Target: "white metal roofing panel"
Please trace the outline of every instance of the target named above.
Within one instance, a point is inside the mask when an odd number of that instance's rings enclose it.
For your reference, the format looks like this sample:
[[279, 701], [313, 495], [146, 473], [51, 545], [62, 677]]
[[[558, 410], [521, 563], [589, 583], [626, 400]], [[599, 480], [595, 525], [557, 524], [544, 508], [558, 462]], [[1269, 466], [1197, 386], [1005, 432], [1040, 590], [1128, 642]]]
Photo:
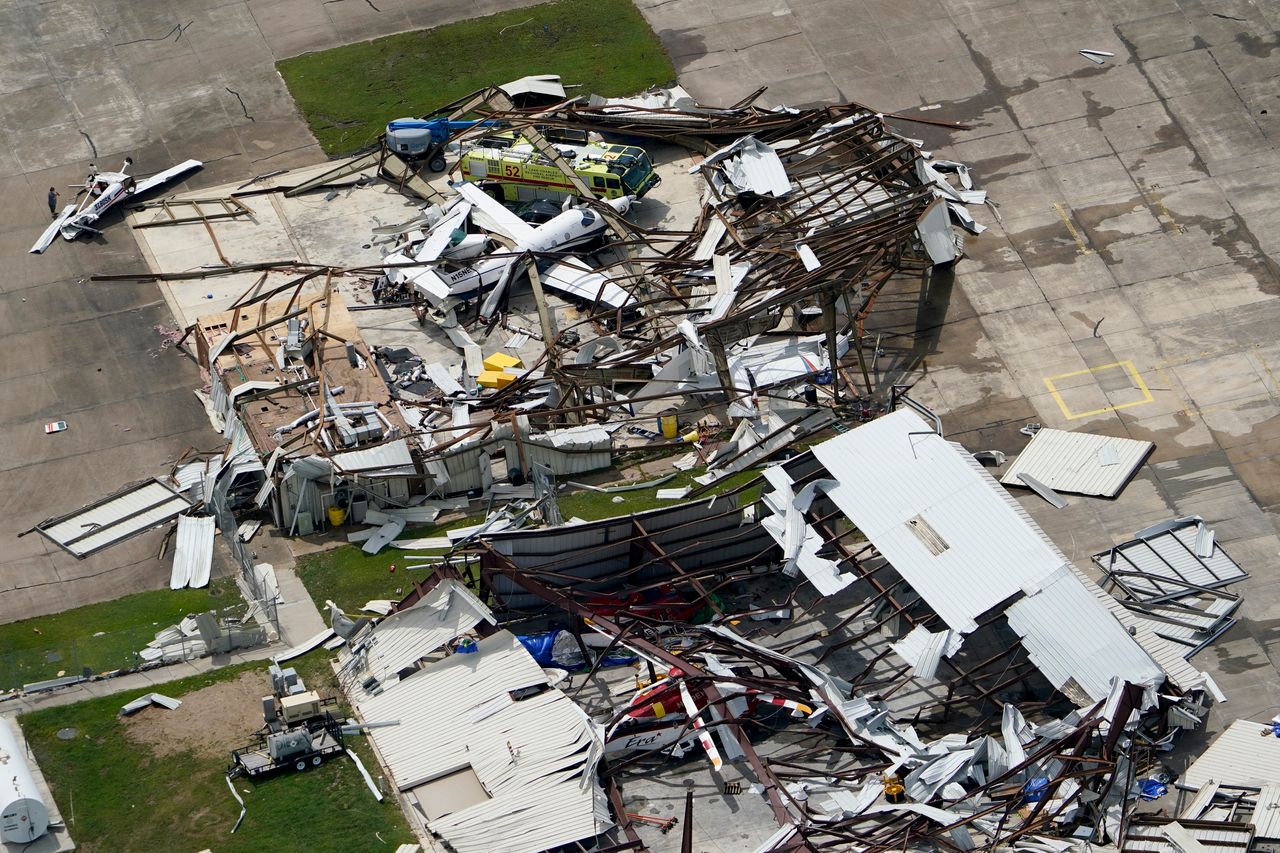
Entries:
[[1274, 782], [1263, 785], [1256, 801], [1255, 807], [1249, 821], [1255, 828], [1255, 838], [1280, 839], [1280, 784]]
[[611, 447], [612, 442], [610, 433], [601, 426], [594, 424], [586, 424], [577, 426], [564, 428], [528, 436], [529, 441], [542, 441], [549, 442], [554, 448], [580, 447], [603, 448]]
[[401, 725], [376, 730], [379, 749], [400, 788], [407, 788], [468, 765], [468, 738], [459, 736], [460, 722], [468, 725], [471, 711], [511, 691], [546, 683], [546, 675], [512, 634], [502, 631], [480, 641], [476, 652], [454, 654], [427, 667], [378, 694], [356, 699], [365, 720], [400, 719]]
[[1044, 428], [1036, 433], [1023, 451], [1006, 470], [1001, 480], [1004, 485], [1025, 486], [1019, 474], [1026, 474], [1056, 491], [1097, 496], [1113, 497], [1121, 491], [1154, 447], [1152, 442]]
[[[1140, 824], [1129, 826], [1122, 847], [1127, 851], [1142, 851], [1146, 853], [1190, 853], [1196, 846], [1217, 853], [1239, 853], [1249, 849], [1252, 833], [1247, 826], [1230, 824], [1196, 825], [1174, 821], [1164, 825]], [[1186, 843], [1175, 843], [1170, 836]]]
[[43, 534], [78, 557], [82, 557], [100, 548], [106, 547], [168, 520], [187, 510], [191, 506], [187, 500], [161, 481], [154, 479], [74, 513], [41, 524], [36, 528]]
[[416, 472], [406, 439], [394, 441], [367, 448], [332, 454], [330, 458], [338, 470], [350, 473], [360, 472], [374, 475], [389, 476], [413, 476]]
[[1218, 783], [1209, 783], [1202, 787], [1178, 817], [1183, 819], [1196, 820], [1210, 808], [1218, 789]]
[[452, 579], [444, 579], [424, 597], [411, 607], [388, 616], [371, 630], [358, 682], [371, 675], [385, 684], [399, 672], [484, 621], [493, 622], [493, 613], [461, 583]]
[[960, 649], [963, 639], [959, 634], [950, 629], [933, 633], [922, 625], [918, 625], [901, 640], [891, 644], [894, 651], [912, 666], [912, 676], [924, 678], [935, 677], [937, 668], [943, 656], [950, 657]]
[[179, 491], [185, 491], [197, 484], [202, 483], [205, 475], [206, 464], [202, 461], [188, 463], [178, 466], [173, 475]]
[[594, 778], [594, 757], [601, 753], [597, 731], [584, 713], [560, 691], [553, 688], [521, 700], [512, 700], [511, 691], [546, 683], [546, 675], [514, 635], [503, 630], [479, 642], [475, 653], [455, 654], [426, 668], [376, 696], [356, 700], [364, 719], [399, 719], [400, 725], [369, 731], [400, 791], [470, 766], [491, 798], [431, 822], [428, 827], [461, 853], [486, 853], [493, 850], [533, 853], [594, 836], [609, 825], [602, 792]]
[[201, 588], [208, 585], [210, 577], [215, 531], [215, 519], [210, 517], [179, 516], [177, 526], [175, 552], [170, 584], [171, 589], [179, 589], [184, 587]]
[[711, 154], [701, 163], [690, 169], [690, 173], [696, 173], [715, 163], [721, 163], [725, 176], [737, 190], [778, 197], [784, 196], [792, 190], [791, 181], [781, 160], [773, 148], [752, 136], [745, 136]]
[[498, 87], [511, 96], [530, 93], [555, 97], [561, 99], [567, 97], [559, 75], [529, 75], [507, 83]]
[[1087, 704], [1073, 691], [1073, 681], [1089, 700], [1100, 701], [1109, 696], [1111, 679], [1116, 676], [1135, 684], [1159, 684], [1163, 677], [1163, 671], [1134, 640], [1116, 618], [1103, 607], [1065, 565], [1058, 575], [1037, 592], [1016, 602], [1005, 611], [1009, 624], [1022, 638], [1022, 644], [1037, 667], [1053, 685], [1078, 704]]
[[[1211, 743], [1178, 780], [1178, 787], [1195, 790], [1211, 781], [1218, 782], [1222, 788], [1240, 788], [1257, 789], [1276, 781], [1280, 760], [1280, 739], [1270, 735], [1270, 725], [1244, 720], [1236, 720]], [[1265, 730], [1268, 734], [1260, 737]]]
[[[976, 628], [976, 617], [1022, 590], [1033, 590], [1066, 561], [1017, 515], [991, 483], [977, 474], [956, 450], [910, 409], [901, 409], [813, 447], [814, 455], [840, 484], [827, 494], [948, 626], [965, 634]], [[936, 554], [919, 531], [925, 526], [911, 522], [922, 519], [946, 547]]]
[[424, 371], [429, 379], [447, 396], [465, 393], [463, 388], [444, 366], [437, 362], [428, 362], [423, 365]]
[[1138, 595], [1159, 596], [1189, 592], [1180, 584], [1160, 584], [1159, 577], [1206, 587], [1219, 587], [1247, 578], [1248, 574], [1215, 542], [1210, 557], [1200, 558], [1195, 551], [1196, 540], [1201, 523], [1197, 520], [1188, 520], [1185, 524], [1152, 536], [1137, 538], [1096, 555], [1093, 560], [1105, 571], [1135, 571], [1154, 576], [1150, 579], [1122, 576], [1121, 581]]
[[1046, 543], [1070, 569], [1085, 589], [1124, 626], [1133, 638], [1164, 671], [1173, 684], [1184, 690], [1192, 689], [1202, 681], [1201, 673], [1189, 665], [1184, 657], [1185, 647], [1178, 646], [1158, 636], [1151, 630], [1147, 621], [1140, 619], [1068, 560], [1011, 493], [997, 487], [996, 481], [982, 465], [958, 443], [951, 444], [975, 473], [991, 484], [1014, 513]]

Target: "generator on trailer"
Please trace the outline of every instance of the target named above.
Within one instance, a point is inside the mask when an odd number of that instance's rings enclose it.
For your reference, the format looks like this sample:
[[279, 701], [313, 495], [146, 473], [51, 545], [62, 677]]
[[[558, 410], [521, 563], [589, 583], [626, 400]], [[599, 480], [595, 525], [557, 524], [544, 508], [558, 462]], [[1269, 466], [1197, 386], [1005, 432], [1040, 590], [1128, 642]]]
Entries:
[[296, 670], [270, 666], [273, 694], [262, 698], [264, 724], [257, 734], [257, 739], [248, 745], [232, 750], [232, 765], [227, 775], [264, 776], [286, 770], [303, 771], [345, 752], [341, 722], [329, 710], [337, 707], [337, 699], [321, 698], [315, 691], [307, 690]]

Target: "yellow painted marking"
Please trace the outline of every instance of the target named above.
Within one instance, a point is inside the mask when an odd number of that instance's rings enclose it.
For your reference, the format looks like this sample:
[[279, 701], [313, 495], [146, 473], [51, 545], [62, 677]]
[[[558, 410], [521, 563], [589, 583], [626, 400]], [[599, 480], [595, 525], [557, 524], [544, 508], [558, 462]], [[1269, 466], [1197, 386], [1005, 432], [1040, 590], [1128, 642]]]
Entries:
[[1280, 383], [1278, 383], [1276, 377], [1267, 361], [1262, 354], [1260, 345], [1254, 344], [1256, 355], [1259, 362], [1265, 371], [1274, 389], [1280, 389]]
[[652, 706], [655, 713], [655, 717], [660, 718], [664, 717], [666, 714], [666, 710], [661, 702], [654, 702]]
[[1053, 205], [1064, 225], [1071, 236], [1076, 243], [1080, 254], [1089, 255], [1094, 254], [1094, 250], [1090, 248], [1072, 222], [1063, 205], [1059, 203], [1054, 203]]
[[[1157, 209], [1160, 215], [1168, 221], [1168, 230], [1172, 231], [1185, 232], [1185, 228], [1177, 223], [1171, 212], [1167, 208], [1161, 196], [1157, 191], [1160, 186], [1158, 183], [1149, 185], [1147, 192], [1150, 201]], [[1166, 224], [1162, 221], [1160, 221], [1163, 227]]]
[[[1043, 381], [1062, 411], [1065, 418], [1071, 420], [1094, 416], [1103, 413], [1125, 409], [1153, 402], [1154, 398], [1145, 382], [1130, 360], [1125, 360], [1097, 367], [1055, 375], [1050, 377], [1044, 377]], [[1096, 374], [1102, 371], [1115, 368], [1120, 368], [1126, 371], [1135, 385], [1144, 394], [1142, 399], [1117, 405], [1113, 405], [1085, 412], [1072, 412], [1054, 382], [1082, 375]]]

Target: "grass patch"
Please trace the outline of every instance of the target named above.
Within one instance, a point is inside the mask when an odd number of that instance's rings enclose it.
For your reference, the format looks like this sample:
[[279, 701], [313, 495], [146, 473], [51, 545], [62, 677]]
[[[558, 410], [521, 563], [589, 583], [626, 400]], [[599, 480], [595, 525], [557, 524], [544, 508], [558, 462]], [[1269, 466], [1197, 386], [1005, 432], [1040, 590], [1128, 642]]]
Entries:
[[[679, 501], [659, 500], [656, 493], [660, 489], [680, 488], [685, 486], [698, 487], [693, 478], [705, 473], [701, 469], [694, 471], [677, 471], [673, 479], [655, 487], [612, 494], [581, 490], [558, 497], [558, 503], [562, 517], [567, 520], [575, 516], [589, 521], [621, 515], [631, 514], [676, 505]], [[728, 477], [705, 495], [704, 499], [709, 500], [712, 494], [725, 494], [760, 476], [758, 471], [749, 469]], [[760, 487], [756, 486], [742, 492], [738, 495], [739, 506], [744, 507], [755, 501], [759, 495]], [[613, 497], [622, 497], [622, 502], [613, 502]], [[660, 477], [646, 477], [647, 480], [656, 480]]]
[[69, 675], [79, 674], [85, 666], [95, 673], [136, 666], [140, 661], [136, 653], [162, 628], [176, 623], [189, 614], [243, 604], [231, 578], [215, 580], [206, 589], [153, 590], [45, 616], [0, 625], [0, 689], [9, 689], [23, 684], [57, 677], [60, 671]]
[[[426, 573], [422, 571], [411, 572], [407, 570], [405, 560], [407, 552], [388, 548], [373, 556], [365, 555], [358, 545], [343, 545], [336, 548], [298, 558], [295, 571], [327, 622], [328, 616], [324, 601], [331, 600], [349, 614], [355, 615], [367, 601], [379, 599], [400, 600], [411, 589], [414, 578], [423, 579]], [[485, 519], [482, 514], [428, 527], [417, 527], [406, 530], [399, 538], [410, 539], [442, 536], [447, 530], [479, 523]], [[415, 557], [444, 551], [413, 551]], [[397, 566], [394, 574], [389, 570], [392, 565]]]
[[[80, 851], [156, 850], [216, 850], [220, 852], [305, 849], [314, 853], [382, 849], [373, 835], [379, 832], [390, 850], [414, 840], [393, 798], [376, 803], [350, 760], [336, 757], [320, 767], [256, 782], [243, 778], [234, 781], [249, 810], [238, 833], [229, 834], [239, 812], [223, 777], [230, 760], [229, 749], [251, 741], [252, 732], [246, 731], [242, 740], [228, 744], [225, 758], [195, 752], [161, 756], [127, 736], [118, 712], [127, 697], [109, 696], [27, 714], [21, 721], [31, 746]], [[266, 662], [234, 666], [164, 685], [160, 691], [176, 697], [237, 676], [249, 669], [265, 670]], [[293, 663], [312, 687], [324, 688], [327, 666], [325, 653], [314, 653]], [[352, 737], [347, 742], [376, 777], [378, 771], [363, 737]], [[65, 727], [75, 728], [79, 734], [69, 742], [58, 739], [55, 732]], [[157, 708], [142, 713], [166, 713]]]
[[566, 84], [581, 83], [583, 92], [622, 97], [676, 79], [675, 71], [660, 42], [630, 0], [563, 0], [421, 31], [400, 34], [283, 60], [276, 65], [311, 130], [328, 155], [346, 154], [374, 141], [389, 121], [402, 116], [420, 115], [483, 88], [538, 73], [558, 73]]

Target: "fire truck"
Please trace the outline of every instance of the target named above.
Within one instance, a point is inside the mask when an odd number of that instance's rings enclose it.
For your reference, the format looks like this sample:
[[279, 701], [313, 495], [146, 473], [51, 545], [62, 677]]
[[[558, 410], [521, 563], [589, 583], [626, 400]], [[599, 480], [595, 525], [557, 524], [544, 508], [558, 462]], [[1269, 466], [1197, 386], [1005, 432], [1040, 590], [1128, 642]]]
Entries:
[[[523, 138], [513, 139], [497, 136], [484, 139], [481, 145], [467, 150], [460, 160], [461, 175], [468, 181], [476, 183], [500, 201], [521, 202], [540, 198], [558, 200], [578, 193], [569, 179], [558, 167]], [[628, 196], [642, 197], [660, 182], [647, 152], [638, 146], [596, 142], [578, 145], [557, 143], [555, 147], [598, 198], [612, 199]]]

